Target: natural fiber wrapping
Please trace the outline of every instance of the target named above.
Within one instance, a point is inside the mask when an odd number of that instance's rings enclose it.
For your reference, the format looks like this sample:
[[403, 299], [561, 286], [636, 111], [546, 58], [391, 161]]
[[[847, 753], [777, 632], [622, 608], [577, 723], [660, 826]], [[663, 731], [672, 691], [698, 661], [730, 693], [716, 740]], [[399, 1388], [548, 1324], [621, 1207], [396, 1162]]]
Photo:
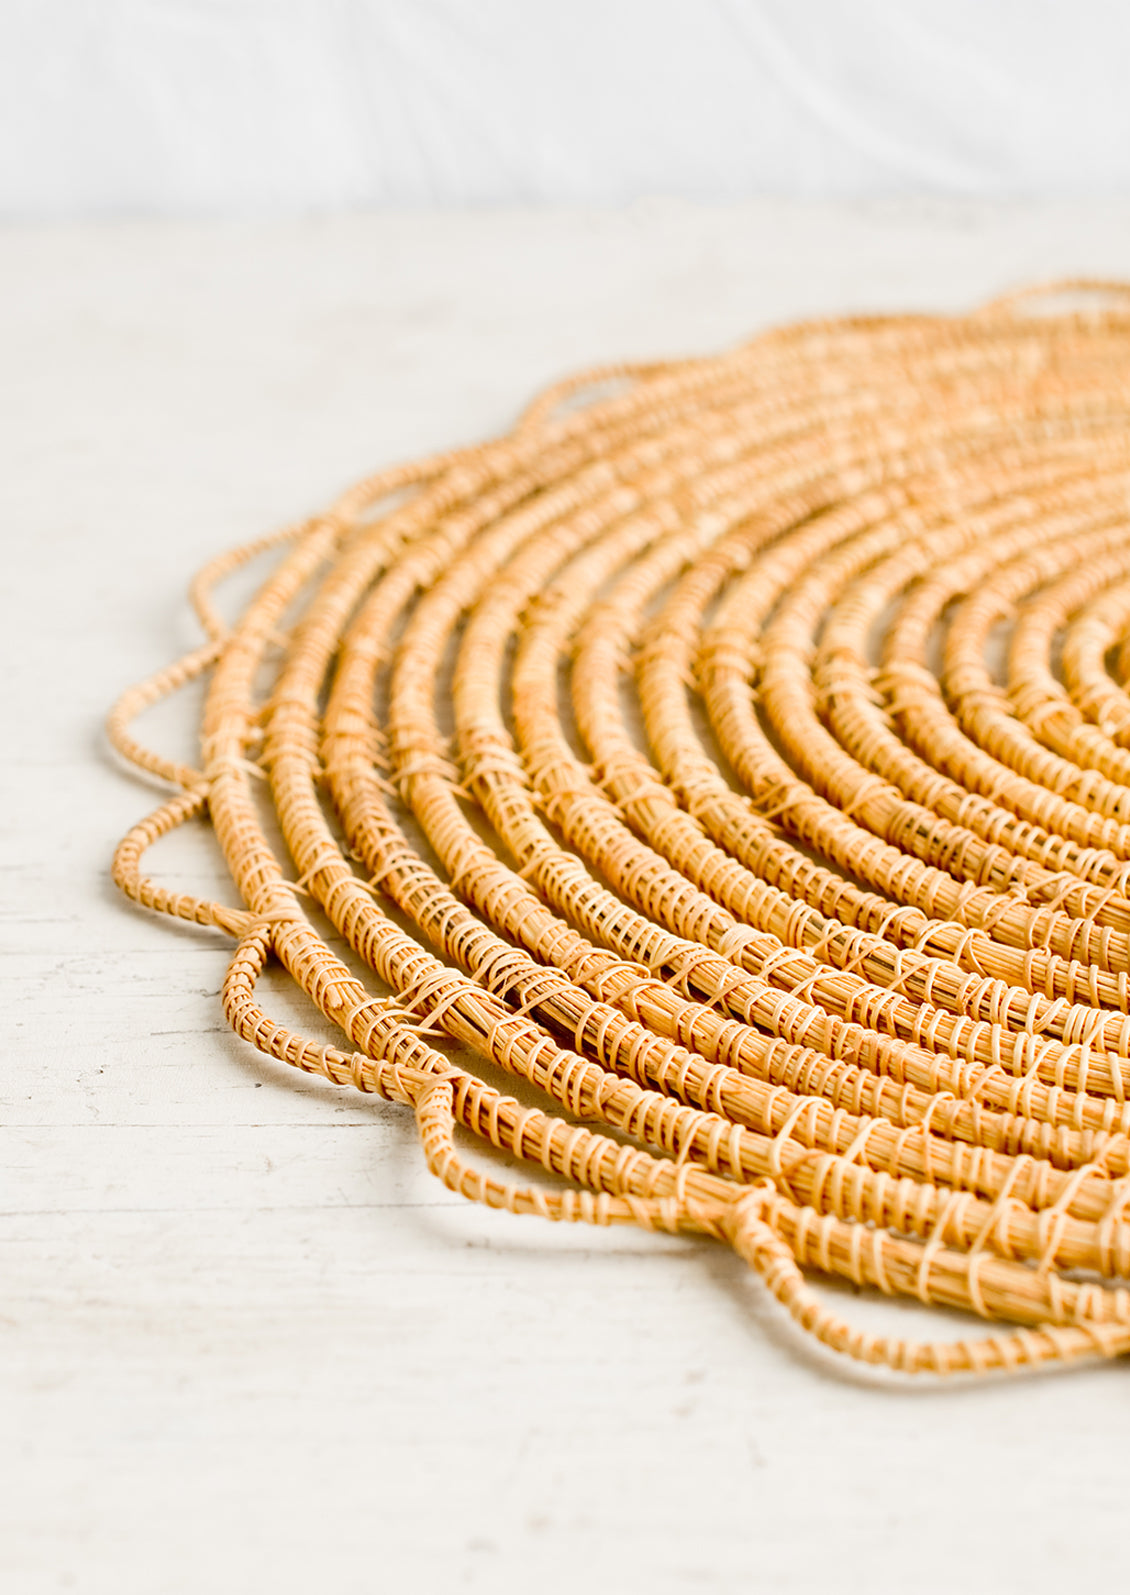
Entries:
[[[554, 1219], [696, 1231], [734, 1245], [803, 1327], [838, 1352], [912, 1372], [1010, 1367], [1130, 1349], [1130, 1048], [1130, 430], [1130, 288], [1070, 284], [1078, 303], [1058, 313], [1017, 296], [964, 317], [860, 317], [783, 327], [718, 358], [589, 372], [544, 394], [508, 437], [377, 474], [314, 520], [213, 563], [192, 589], [208, 643], [120, 700], [109, 727], [122, 754], [181, 789], [120, 844], [114, 878], [136, 901], [237, 937], [222, 1000], [235, 1031], [270, 1056], [412, 1107], [429, 1167], [452, 1189], [489, 1204]], [[852, 1330], [812, 1292], [811, 1270], [1018, 1325], [971, 1340], [919, 1343]], [[141, 874], [141, 854], [160, 834], [207, 813], [245, 909], [170, 893]], [[138, 747], [126, 728], [138, 710], [205, 670], [211, 674], [195, 770]], [[344, 1037], [337, 1048], [295, 1036], [261, 1012], [254, 988], [268, 957], [282, 965]], [[286, 552], [234, 627], [224, 627], [209, 597], [216, 580], [275, 541]], [[456, 1149], [455, 1126], [562, 1178], [514, 1186]], [[441, 1050], [450, 1039], [538, 1088], [545, 1109], [522, 1106]], [[311, 895], [377, 980], [366, 984], [329, 948], [305, 909]], [[256, 786], [268, 791], [289, 856], [268, 841]]]

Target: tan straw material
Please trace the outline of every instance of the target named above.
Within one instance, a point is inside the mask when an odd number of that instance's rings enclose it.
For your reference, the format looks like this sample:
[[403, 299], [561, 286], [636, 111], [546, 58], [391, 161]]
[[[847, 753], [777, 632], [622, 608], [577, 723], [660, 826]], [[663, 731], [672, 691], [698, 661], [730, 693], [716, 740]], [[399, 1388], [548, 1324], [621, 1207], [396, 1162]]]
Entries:
[[[702, 1234], [734, 1246], [803, 1328], [838, 1353], [912, 1373], [1002, 1369], [1128, 1351], [1130, 1346], [1130, 1061], [1130, 285], [1067, 282], [958, 316], [855, 317], [779, 328], [719, 358], [588, 372], [544, 394], [508, 437], [374, 475], [313, 520], [214, 562], [192, 588], [207, 643], [121, 700], [109, 722], [117, 749], [179, 790], [118, 847], [114, 879], [137, 902], [236, 937], [222, 1002], [234, 1031], [270, 1056], [411, 1108], [429, 1168], [455, 1192], [520, 1214]], [[1005, 1322], [978, 1338], [920, 1342], [853, 1329], [810, 1288], [813, 1272]], [[160, 835], [207, 814], [245, 907], [175, 895], [141, 874], [142, 853]], [[127, 731], [138, 710], [209, 671], [197, 770], [142, 749]], [[268, 959], [282, 966], [341, 1035], [337, 1046], [296, 1036], [262, 1011], [254, 989]], [[209, 596], [219, 578], [276, 542], [285, 551], [236, 624], [226, 628]], [[501, 1177], [462, 1131], [544, 1171], [525, 1183]], [[525, 1103], [496, 1089], [497, 1069], [522, 1080]], [[351, 968], [326, 942], [327, 920], [356, 955]]]

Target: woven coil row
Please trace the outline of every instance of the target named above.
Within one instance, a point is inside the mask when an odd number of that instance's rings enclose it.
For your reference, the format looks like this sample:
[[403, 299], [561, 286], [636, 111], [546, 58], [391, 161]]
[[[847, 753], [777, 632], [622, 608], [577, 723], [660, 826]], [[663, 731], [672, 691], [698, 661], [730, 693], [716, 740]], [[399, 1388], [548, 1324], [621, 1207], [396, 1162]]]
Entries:
[[[785, 326], [716, 359], [591, 371], [544, 394], [508, 437], [376, 474], [315, 519], [214, 562], [192, 588], [207, 643], [120, 700], [109, 725], [124, 756], [179, 789], [118, 848], [114, 878], [138, 902], [236, 937], [222, 1002], [234, 1031], [270, 1056], [412, 1108], [429, 1168], [455, 1192], [520, 1214], [706, 1234], [734, 1246], [801, 1326], [837, 1352], [912, 1373], [1000, 1369], [1130, 1350], [1130, 1070], [1130, 288], [1074, 284], [1068, 308], [1018, 296], [963, 317], [858, 317]], [[813, 1271], [1006, 1322], [976, 1338], [923, 1342], [853, 1329], [810, 1286]], [[174, 894], [141, 872], [145, 848], [177, 825], [207, 815], [245, 908]], [[128, 728], [141, 708], [209, 671], [197, 769], [139, 746]], [[304, 1039], [263, 1012], [255, 985], [269, 958], [283, 967], [342, 1036], [338, 1046]], [[235, 625], [223, 624], [210, 596], [217, 580], [275, 542], [280, 559]], [[516, 1184], [457, 1140], [457, 1128], [548, 1172]], [[527, 1083], [523, 1104], [466, 1064], [471, 1053]], [[323, 915], [355, 953], [348, 965], [318, 928]]]

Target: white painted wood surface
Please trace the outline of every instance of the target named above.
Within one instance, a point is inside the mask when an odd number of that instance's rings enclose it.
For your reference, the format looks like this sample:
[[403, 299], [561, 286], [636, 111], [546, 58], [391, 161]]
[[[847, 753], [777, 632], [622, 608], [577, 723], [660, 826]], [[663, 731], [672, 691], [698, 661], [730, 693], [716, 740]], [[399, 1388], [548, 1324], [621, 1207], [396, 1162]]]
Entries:
[[[314, 507], [376, 463], [504, 427], [537, 385], [590, 359], [708, 350], [781, 316], [865, 306], [964, 305], [1016, 281], [1070, 268], [1130, 274], [1130, 209], [753, 206], [714, 211], [654, 204], [628, 212], [363, 219], [266, 227], [111, 227], [7, 232], [0, 241], [6, 739], [3, 772], [5, 962], [0, 1303], [0, 1585], [24, 1592], [372, 1591], [849, 1592], [1035, 1591], [1126, 1582], [1127, 1370], [928, 1390], [845, 1378], [805, 1353], [734, 1258], [719, 1248], [627, 1233], [571, 1232], [463, 1206], [432, 1183], [402, 1112], [266, 1066], [224, 1032], [216, 1004], [226, 947], [216, 936], [147, 917], [118, 900], [106, 877], [114, 840], [154, 800], [103, 754], [98, 722], [112, 695], [195, 640], [182, 588], [208, 555]], [[153, 868], [188, 884], [211, 871], [201, 834], [157, 849]], [[147, 729], [171, 748], [182, 731], [173, 711]]]

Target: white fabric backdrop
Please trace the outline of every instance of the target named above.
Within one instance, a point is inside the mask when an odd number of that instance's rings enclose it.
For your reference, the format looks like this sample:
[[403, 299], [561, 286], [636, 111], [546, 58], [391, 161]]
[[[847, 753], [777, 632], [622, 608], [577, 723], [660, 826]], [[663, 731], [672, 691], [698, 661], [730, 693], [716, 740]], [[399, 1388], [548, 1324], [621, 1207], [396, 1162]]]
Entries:
[[1130, 191], [1130, 7], [1122, 0], [597, 0], [0, 0], [0, 215], [41, 217], [127, 213], [254, 213], [348, 206], [549, 202], [622, 202], [654, 192], [713, 200], [754, 193], [854, 196], [912, 191], [986, 196]]

